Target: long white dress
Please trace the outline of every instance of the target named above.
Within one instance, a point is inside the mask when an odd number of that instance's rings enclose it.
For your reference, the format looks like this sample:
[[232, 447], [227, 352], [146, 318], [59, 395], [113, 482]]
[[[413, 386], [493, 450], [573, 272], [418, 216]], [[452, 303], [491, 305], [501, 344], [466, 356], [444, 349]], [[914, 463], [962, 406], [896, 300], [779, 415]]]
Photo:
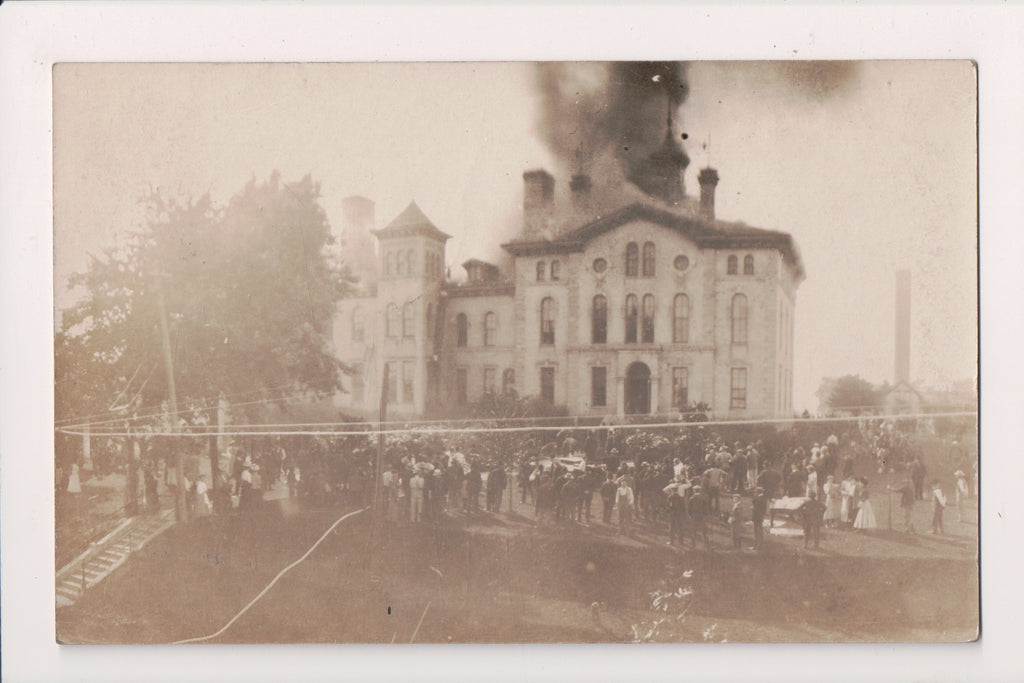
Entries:
[[860, 507], [853, 525], [855, 529], [873, 529], [877, 528], [877, 524], [867, 493], [867, 489], [864, 489]]

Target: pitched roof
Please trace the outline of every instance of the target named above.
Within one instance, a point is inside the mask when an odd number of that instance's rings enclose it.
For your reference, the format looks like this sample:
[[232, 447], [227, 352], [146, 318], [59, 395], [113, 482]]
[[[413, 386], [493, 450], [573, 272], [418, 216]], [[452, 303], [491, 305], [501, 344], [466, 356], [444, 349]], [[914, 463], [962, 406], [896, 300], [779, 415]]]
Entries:
[[787, 261], [792, 263], [800, 279], [805, 275], [799, 252], [791, 236], [787, 233], [753, 227], [740, 222], [729, 222], [717, 220], [708, 220], [698, 215], [673, 211], [644, 201], [638, 201], [609, 214], [563, 233], [554, 239], [515, 239], [501, 246], [516, 256], [581, 251], [587, 242], [603, 234], [635, 220], [646, 220], [666, 227], [682, 234], [695, 241], [700, 247], [713, 248], [774, 248], [779, 250]]
[[438, 229], [422, 211], [413, 200], [398, 216], [382, 229], [372, 231], [378, 239], [400, 237], [415, 235], [422, 235], [443, 242], [452, 237]]

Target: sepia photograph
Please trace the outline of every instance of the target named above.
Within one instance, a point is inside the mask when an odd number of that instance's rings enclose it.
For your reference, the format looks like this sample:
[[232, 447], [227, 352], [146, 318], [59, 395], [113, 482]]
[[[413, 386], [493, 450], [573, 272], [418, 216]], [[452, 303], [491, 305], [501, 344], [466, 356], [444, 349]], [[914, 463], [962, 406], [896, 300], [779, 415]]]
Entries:
[[966, 643], [980, 635], [979, 500], [978, 69], [970, 59], [882, 61], [654, 61], [227, 63], [60, 62], [53, 66], [54, 638], [61, 644], [318, 643]]

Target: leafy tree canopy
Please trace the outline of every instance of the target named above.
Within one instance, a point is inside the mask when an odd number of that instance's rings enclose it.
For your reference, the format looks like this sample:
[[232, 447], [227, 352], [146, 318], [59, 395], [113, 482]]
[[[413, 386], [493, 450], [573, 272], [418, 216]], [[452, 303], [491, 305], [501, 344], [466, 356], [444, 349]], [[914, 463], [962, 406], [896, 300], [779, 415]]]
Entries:
[[828, 404], [832, 410], [851, 412], [855, 415], [865, 411], [872, 412], [882, 404], [883, 395], [871, 383], [856, 375], [847, 375], [836, 379], [829, 395]]
[[116, 410], [128, 406], [141, 414], [159, 413], [168, 394], [160, 338], [161, 296], [170, 332], [179, 408], [206, 412], [222, 394], [255, 415], [263, 402], [303, 394], [325, 394], [337, 390], [343, 368], [331, 352], [331, 320], [337, 301], [347, 293], [351, 280], [335, 251], [325, 212], [319, 203], [319, 185], [308, 176], [297, 182], [282, 182], [276, 172], [265, 182], [250, 181], [223, 207], [214, 206], [208, 196], [179, 202], [153, 193], [144, 199], [148, 217], [145, 227], [92, 261], [87, 271], [74, 275], [69, 284], [83, 288], [85, 297], [63, 314], [61, 328], [56, 335], [57, 419]]

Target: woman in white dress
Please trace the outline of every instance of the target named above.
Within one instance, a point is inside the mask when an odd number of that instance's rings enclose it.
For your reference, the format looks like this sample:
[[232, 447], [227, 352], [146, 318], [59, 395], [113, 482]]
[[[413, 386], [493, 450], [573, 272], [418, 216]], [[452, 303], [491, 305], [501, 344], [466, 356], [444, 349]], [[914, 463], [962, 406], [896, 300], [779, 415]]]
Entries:
[[861, 489], [857, 496], [860, 501], [860, 507], [854, 522], [854, 529], [859, 530], [867, 530], [877, 528], [877, 523], [870, 503], [867, 486], [868, 481], [867, 478], [862, 478], [859, 483], [861, 484]]
[[828, 475], [824, 484], [825, 504], [825, 511], [823, 517], [823, 521], [826, 527], [833, 527], [840, 516], [840, 501], [841, 495], [840, 486], [834, 482], [834, 475]]

